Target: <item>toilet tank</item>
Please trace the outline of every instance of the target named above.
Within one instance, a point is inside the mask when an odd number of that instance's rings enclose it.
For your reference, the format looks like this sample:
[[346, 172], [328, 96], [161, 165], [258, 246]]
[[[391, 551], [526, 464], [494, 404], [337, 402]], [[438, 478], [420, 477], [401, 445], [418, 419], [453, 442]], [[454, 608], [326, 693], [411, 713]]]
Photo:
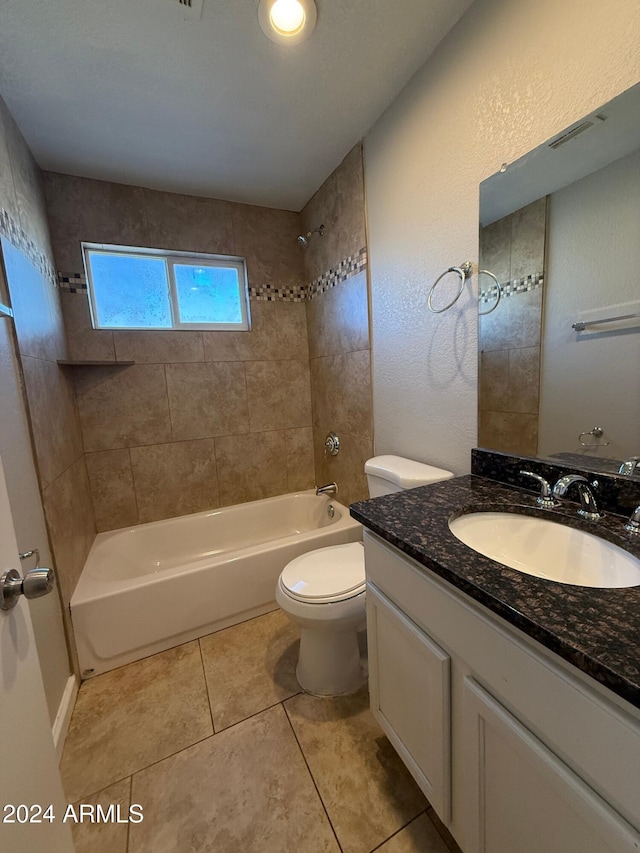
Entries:
[[455, 476], [452, 472], [415, 461], [392, 455], [382, 455], [368, 460], [365, 464], [365, 472], [367, 476], [370, 497], [372, 498], [452, 478]]

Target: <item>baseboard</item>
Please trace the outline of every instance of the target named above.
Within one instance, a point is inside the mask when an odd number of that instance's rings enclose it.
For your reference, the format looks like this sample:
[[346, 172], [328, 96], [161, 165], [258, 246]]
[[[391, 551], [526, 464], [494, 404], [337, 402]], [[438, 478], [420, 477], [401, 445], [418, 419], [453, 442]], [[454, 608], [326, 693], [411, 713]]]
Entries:
[[55, 747], [59, 762], [61, 759], [70, 722], [78, 691], [78, 683], [75, 675], [70, 675], [67, 681], [52, 729], [52, 733]]

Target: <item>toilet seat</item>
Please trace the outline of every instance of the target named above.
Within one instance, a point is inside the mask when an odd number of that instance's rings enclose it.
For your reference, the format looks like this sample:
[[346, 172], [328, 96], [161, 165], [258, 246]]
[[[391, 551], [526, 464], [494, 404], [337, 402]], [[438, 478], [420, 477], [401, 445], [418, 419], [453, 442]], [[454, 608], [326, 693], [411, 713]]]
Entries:
[[365, 591], [364, 549], [361, 542], [354, 542], [343, 545], [331, 546], [306, 553], [292, 560], [284, 569], [280, 577], [280, 585], [284, 593], [291, 598], [309, 604], [318, 604], [342, 601], [356, 596]]

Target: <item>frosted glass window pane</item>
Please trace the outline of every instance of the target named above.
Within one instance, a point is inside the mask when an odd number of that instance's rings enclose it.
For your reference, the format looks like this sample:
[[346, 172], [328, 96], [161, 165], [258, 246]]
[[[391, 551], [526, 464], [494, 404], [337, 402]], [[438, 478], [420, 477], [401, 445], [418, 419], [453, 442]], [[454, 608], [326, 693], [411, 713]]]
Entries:
[[198, 324], [207, 323], [242, 324], [241, 291], [237, 267], [205, 266], [175, 264], [174, 270], [180, 318], [181, 322]]
[[172, 320], [165, 261], [161, 258], [147, 258], [110, 254], [88, 253], [91, 269], [97, 325], [101, 327], [132, 328], [172, 328]]

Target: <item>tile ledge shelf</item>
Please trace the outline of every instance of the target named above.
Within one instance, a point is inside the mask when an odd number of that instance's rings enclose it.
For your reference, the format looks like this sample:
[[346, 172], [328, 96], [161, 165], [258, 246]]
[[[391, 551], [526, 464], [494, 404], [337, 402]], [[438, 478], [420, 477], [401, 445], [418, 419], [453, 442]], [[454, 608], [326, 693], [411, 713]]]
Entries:
[[121, 367], [134, 365], [136, 362], [132, 360], [125, 361], [107, 360], [66, 360], [58, 359], [56, 363], [60, 366], [75, 367], [86, 367], [97, 366], [102, 367], [106, 366]]

